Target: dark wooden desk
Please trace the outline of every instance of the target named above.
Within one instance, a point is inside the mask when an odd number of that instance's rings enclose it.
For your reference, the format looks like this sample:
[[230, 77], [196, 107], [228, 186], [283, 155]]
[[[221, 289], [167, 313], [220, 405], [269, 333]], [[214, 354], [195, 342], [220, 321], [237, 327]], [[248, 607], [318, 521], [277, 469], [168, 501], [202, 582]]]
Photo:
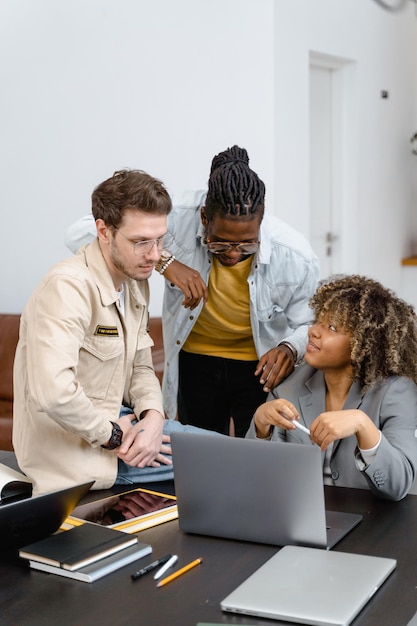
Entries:
[[[156, 588], [151, 573], [136, 581], [131, 580], [130, 575], [137, 567], [133, 564], [94, 583], [89, 584], [30, 570], [25, 562], [12, 555], [0, 555], [0, 626], [24, 626], [89, 625], [195, 626], [199, 621], [223, 624], [280, 624], [284, 622], [246, 617], [223, 613], [218, 605], [223, 598], [275, 553], [275, 547], [184, 534], [179, 530], [177, 520], [140, 533], [140, 539], [153, 545], [153, 555], [139, 561], [141, 567], [154, 559], [167, 553], [175, 553], [179, 555], [178, 567], [201, 555], [205, 562], [163, 588]], [[364, 521], [336, 546], [336, 550], [392, 557], [398, 560], [397, 569], [355, 620], [355, 626], [406, 626], [417, 610], [417, 496], [410, 496], [398, 503], [379, 501], [366, 491], [326, 487], [327, 508], [362, 513]]]

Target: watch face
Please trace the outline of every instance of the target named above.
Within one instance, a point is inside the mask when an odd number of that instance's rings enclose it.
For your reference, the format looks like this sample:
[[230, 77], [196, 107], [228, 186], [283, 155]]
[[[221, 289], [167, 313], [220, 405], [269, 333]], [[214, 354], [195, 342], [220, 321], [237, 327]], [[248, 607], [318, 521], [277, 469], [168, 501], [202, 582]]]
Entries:
[[116, 447], [120, 445], [122, 441], [123, 433], [123, 432], [119, 425], [115, 423], [113, 423], [113, 429], [112, 434], [110, 440], [111, 444], [112, 444]]
[[123, 436], [123, 432], [119, 425], [114, 422], [110, 422], [112, 425], [112, 430], [108, 445], [102, 445], [103, 448], [107, 449], [112, 450], [121, 445]]
[[111, 435], [107, 446], [102, 446], [104, 447], [111, 450], [121, 445], [123, 436], [123, 432], [119, 425], [115, 422], [111, 422], [112, 426], [113, 426]]

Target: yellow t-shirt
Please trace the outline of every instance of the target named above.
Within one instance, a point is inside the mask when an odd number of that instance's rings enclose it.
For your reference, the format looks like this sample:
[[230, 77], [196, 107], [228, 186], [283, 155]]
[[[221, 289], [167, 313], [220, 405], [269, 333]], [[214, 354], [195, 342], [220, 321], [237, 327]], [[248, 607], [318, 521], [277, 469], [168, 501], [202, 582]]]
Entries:
[[208, 291], [208, 302], [203, 308], [192, 330], [183, 347], [185, 351], [193, 353], [247, 361], [258, 359], [254, 344], [250, 319], [249, 288], [247, 280], [250, 272], [253, 257], [251, 256], [231, 267], [224, 266], [213, 256], [213, 266], [209, 276]]

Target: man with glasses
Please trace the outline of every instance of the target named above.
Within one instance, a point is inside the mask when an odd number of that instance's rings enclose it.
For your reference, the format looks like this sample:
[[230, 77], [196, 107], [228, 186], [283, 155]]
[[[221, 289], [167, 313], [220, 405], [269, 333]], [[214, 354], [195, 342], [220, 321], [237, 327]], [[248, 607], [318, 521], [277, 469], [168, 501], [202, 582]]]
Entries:
[[20, 469], [33, 481], [35, 494], [95, 479], [94, 489], [106, 488], [114, 485], [173, 478], [169, 433], [174, 429], [193, 429], [173, 421], [165, 420], [160, 385], [153, 369], [151, 353], [152, 341], [147, 331], [149, 291], [147, 280], [159, 259], [167, 231], [167, 217], [171, 209], [171, 199], [162, 183], [144, 172], [123, 170], [97, 186], [92, 195], [92, 208], [96, 229], [96, 238], [73, 257], [54, 266], [32, 294], [22, 315], [14, 371], [14, 398], [13, 443]]
[[311, 311], [307, 303], [316, 290], [319, 273], [318, 261], [310, 246], [302, 235], [277, 218], [264, 214], [265, 200], [265, 185], [249, 166], [247, 150], [234, 146], [213, 157], [207, 194], [196, 193], [181, 204], [175, 204], [168, 221], [168, 228], [172, 241], [168, 250], [162, 253], [162, 267], [156, 266], [166, 279], [163, 308], [163, 329], [165, 356], [163, 384], [164, 408], [170, 418], [177, 416], [181, 422], [228, 434], [231, 420], [233, 433], [244, 437], [257, 407], [266, 400], [267, 393], [293, 371], [295, 363], [303, 357], [307, 341], [307, 329], [311, 321]]
[[[265, 213], [265, 185], [250, 167], [247, 151], [235, 145], [215, 156], [212, 162], [207, 193], [202, 191], [185, 194], [176, 202], [168, 218], [169, 244], [165, 244], [155, 268], [166, 278], [162, 316], [165, 359], [162, 389], [166, 414], [171, 419], [224, 433], [232, 432], [244, 437], [257, 407], [265, 401], [267, 393], [293, 371], [296, 362], [303, 358], [307, 341], [307, 329], [312, 319], [308, 301], [316, 290], [319, 274], [318, 261], [309, 244], [302, 235], [279, 219]], [[66, 245], [74, 251], [88, 239], [92, 221], [86, 216], [71, 227], [66, 238]]]

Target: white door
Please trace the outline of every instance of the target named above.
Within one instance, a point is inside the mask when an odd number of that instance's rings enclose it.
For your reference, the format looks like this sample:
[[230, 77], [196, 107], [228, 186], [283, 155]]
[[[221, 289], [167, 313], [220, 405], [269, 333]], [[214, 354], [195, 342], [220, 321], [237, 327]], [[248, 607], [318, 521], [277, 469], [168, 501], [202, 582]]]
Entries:
[[333, 177], [332, 167], [333, 161], [332, 128], [333, 115], [332, 106], [332, 69], [310, 65], [310, 199], [311, 223], [310, 242], [320, 261], [321, 277], [325, 277], [334, 272], [334, 255], [337, 244], [338, 233], [335, 231], [334, 220]]
[[357, 258], [356, 245], [352, 237], [356, 229], [354, 223], [355, 218], [356, 190], [353, 183], [355, 170], [352, 146], [355, 142], [354, 121], [352, 114], [353, 90], [352, 65], [347, 61], [324, 56], [311, 55], [310, 60], [310, 242], [320, 261], [321, 278], [337, 273], [348, 273], [354, 270]]

